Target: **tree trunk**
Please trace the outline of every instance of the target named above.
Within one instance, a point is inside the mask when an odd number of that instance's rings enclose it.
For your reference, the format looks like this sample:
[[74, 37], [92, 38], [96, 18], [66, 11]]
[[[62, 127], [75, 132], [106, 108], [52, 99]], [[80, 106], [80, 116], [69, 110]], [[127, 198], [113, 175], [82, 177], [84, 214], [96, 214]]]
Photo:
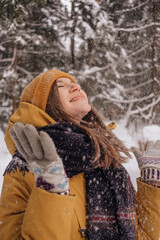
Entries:
[[71, 16], [71, 18], [73, 25], [72, 23], [71, 34], [71, 62], [73, 66], [74, 69], [75, 63], [75, 30], [76, 26], [75, 11], [75, 2], [76, 1], [72, 0]]
[[[91, 68], [92, 67], [92, 63], [94, 58], [94, 56], [96, 49], [96, 40], [94, 39], [88, 39], [88, 51], [89, 49], [88, 64]], [[96, 36], [96, 27], [98, 26], [94, 26], [94, 32]], [[99, 0], [94, 0], [98, 3], [99, 3]]]
[[[157, 81], [157, 28], [156, 24], [153, 27], [153, 35], [152, 52], [152, 77], [153, 81], [152, 86], [152, 91], [154, 95], [153, 101], [154, 100], [156, 100], [157, 94], [157, 86], [158, 88]], [[153, 22], [155, 23], [157, 23], [158, 7], [158, 2], [157, 0], [153, 0]], [[155, 123], [156, 116], [157, 112], [157, 108], [156, 104], [153, 108], [152, 119], [152, 123]]]
[[96, 43], [95, 39], [88, 39], [88, 51], [89, 49], [88, 63], [89, 66], [92, 67], [92, 64], [95, 52], [96, 48]]
[[17, 89], [17, 45], [14, 41], [13, 50], [13, 59], [12, 68], [14, 73], [13, 75], [12, 90], [12, 113], [14, 113], [17, 108], [17, 95], [16, 91], [17, 93], [16, 87]]

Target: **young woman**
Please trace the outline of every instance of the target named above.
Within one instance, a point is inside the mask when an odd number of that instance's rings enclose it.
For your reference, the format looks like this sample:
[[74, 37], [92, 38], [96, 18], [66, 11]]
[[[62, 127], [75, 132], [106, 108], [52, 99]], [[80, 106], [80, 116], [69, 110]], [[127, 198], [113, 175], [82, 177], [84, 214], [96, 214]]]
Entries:
[[[36, 77], [23, 91], [19, 107], [15, 113], [11, 116], [5, 138], [8, 149], [13, 156], [12, 160], [5, 172], [0, 207], [0, 239], [39, 239], [72, 240], [87, 239], [96, 240], [136, 239], [143, 240], [159, 239], [160, 235], [159, 225], [160, 221], [160, 207], [158, 199], [160, 195], [158, 172], [154, 170], [160, 168], [160, 143], [150, 147], [150, 151], [142, 155], [136, 150], [136, 154], [142, 171], [142, 177], [138, 181], [138, 191], [136, 197], [128, 174], [122, 165], [130, 155], [125, 147], [104, 124], [99, 116], [90, 105], [85, 93], [76, 82], [74, 78], [68, 74], [57, 70], [51, 70]], [[138, 204], [136, 208], [135, 198]]]

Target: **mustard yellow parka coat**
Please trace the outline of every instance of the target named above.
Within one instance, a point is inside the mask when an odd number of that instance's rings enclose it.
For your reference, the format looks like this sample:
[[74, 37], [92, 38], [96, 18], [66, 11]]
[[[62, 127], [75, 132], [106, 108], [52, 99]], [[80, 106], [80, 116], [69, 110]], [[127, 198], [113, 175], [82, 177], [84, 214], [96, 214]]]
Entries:
[[[85, 189], [85, 181], [82, 173], [70, 179], [70, 195], [66, 196], [50, 193], [39, 188], [35, 187], [35, 181], [34, 176], [30, 171], [26, 171], [24, 176], [23, 174], [17, 166], [17, 172], [12, 171], [5, 174], [4, 179], [1, 196], [0, 207], [0, 240], [80, 240], [85, 239], [81, 233], [80, 229], [86, 229]], [[40, 75], [36, 78], [27, 86], [22, 94], [20, 104], [18, 109], [11, 117], [9, 121], [9, 126], [6, 133], [5, 138], [8, 149], [12, 155], [15, 151], [15, 146], [9, 134], [9, 130], [15, 122], [19, 122], [32, 124], [37, 127], [39, 127], [56, 122], [45, 113], [45, 109], [49, 92], [52, 85], [55, 80], [61, 77], [67, 77], [74, 81], [76, 81], [69, 75], [57, 70], [51, 70], [46, 73]], [[137, 240], [160, 240], [160, 189], [146, 184], [137, 179], [138, 188], [136, 198], [137, 201], [136, 208]]]

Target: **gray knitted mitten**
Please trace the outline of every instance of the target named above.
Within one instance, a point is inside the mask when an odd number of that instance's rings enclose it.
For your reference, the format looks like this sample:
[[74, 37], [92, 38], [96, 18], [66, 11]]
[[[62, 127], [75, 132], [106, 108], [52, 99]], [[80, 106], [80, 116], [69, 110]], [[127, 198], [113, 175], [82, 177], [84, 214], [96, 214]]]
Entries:
[[20, 153], [25, 159], [27, 161], [30, 168], [35, 177], [36, 182], [36, 186], [53, 193], [57, 193], [63, 195], [69, 195], [69, 180], [66, 175], [63, 165], [62, 161], [57, 153], [55, 146], [52, 140], [47, 133], [42, 131], [38, 132], [34, 126], [28, 124], [24, 125], [21, 123], [15, 123], [15, 125], [11, 128], [10, 133], [11, 136], [16, 145], [17, 149]]
[[146, 151], [143, 153], [138, 149], [134, 147], [131, 147], [131, 149], [135, 156], [137, 160], [139, 167], [141, 171], [141, 179], [144, 181], [156, 181], [160, 182], [160, 140], [157, 140], [155, 144], [151, 141], [148, 142], [146, 147]]

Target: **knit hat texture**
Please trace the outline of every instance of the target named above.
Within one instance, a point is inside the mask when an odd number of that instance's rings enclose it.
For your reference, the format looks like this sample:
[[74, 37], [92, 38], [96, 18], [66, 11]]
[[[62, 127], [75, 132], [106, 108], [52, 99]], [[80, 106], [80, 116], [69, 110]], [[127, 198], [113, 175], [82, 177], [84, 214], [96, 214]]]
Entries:
[[76, 83], [75, 79], [70, 75], [64, 72], [57, 70], [53, 69], [39, 75], [29, 83], [25, 89], [23, 90], [20, 101], [23, 102], [27, 102], [32, 104], [45, 111], [47, 102], [51, 87], [55, 80], [56, 80], [59, 78], [65, 77], [70, 79], [74, 82]]

